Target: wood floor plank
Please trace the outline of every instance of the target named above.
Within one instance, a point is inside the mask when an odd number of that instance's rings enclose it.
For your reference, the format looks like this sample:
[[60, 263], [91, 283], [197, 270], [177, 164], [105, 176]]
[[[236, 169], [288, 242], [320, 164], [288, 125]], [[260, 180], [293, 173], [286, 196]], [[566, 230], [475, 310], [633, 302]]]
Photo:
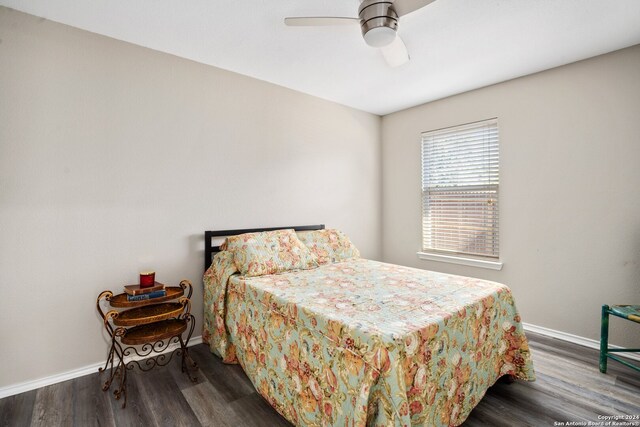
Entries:
[[191, 350], [191, 355], [200, 367], [200, 371], [206, 376], [209, 381], [216, 389], [220, 391], [226, 402], [232, 402], [256, 391], [253, 385], [239, 365], [230, 365], [222, 363], [220, 359], [212, 354], [206, 345], [193, 346]]
[[[539, 375], [535, 383], [515, 383], [514, 386], [520, 386], [529, 399], [539, 401], [541, 406], [554, 408], [563, 413], [568, 419], [577, 420], [588, 420], [592, 418], [596, 409], [590, 401], [584, 400], [572, 393], [568, 393], [561, 391], [555, 386], [547, 381], [545, 376]], [[606, 411], [603, 409], [600, 413], [604, 414]]]
[[231, 427], [240, 425], [236, 415], [230, 410], [228, 405], [220, 394], [207, 380], [191, 387], [182, 389], [182, 393], [198, 419], [201, 425], [205, 427]]
[[555, 421], [566, 417], [567, 412], [562, 410], [560, 405], [551, 404], [545, 393], [533, 392], [521, 383], [515, 383], [511, 385], [497, 385], [491, 389], [488, 395], [488, 399], [495, 399], [501, 402], [504, 407], [504, 413], [508, 413], [512, 417], [520, 421], [518, 424], [530, 420], [531, 418], [530, 414], [534, 413], [541, 408], [545, 409], [537, 414], [536, 421], [539, 425], [553, 425]]
[[36, 398], [37, 390], [32, 390], [27, 392], [5, 398], [0, 400], [0, 425], [4, 427], [22, 426], [26, 426], [30, 424], [32, 419], [34, 406]]
[[498, 427], [527, 426], [535, 426], [535, 421], [527, 417], [523, 418], [519, 417], [515, 414], [508, 411], [508, 407], [498, 398], [491, 393], [487, 393], [480, 403], [473, 410], [467, 419], [463, 424], [465, 426], [487, 426]]
[[195, 376], [196, 380], [194, 383], [187, 374], [188, 373], [182, 371], [181, 357], [177, 354], [175, 354], [171, 363], [167, 365], [166, 369], [172, 376], [178, 387], [182, 390], [204, 382], [207, 382], [207, 378], [198, 370], [193, 370], [190, 368], [191, 375]]
[[97, 427], [108, 426], [115, 426], [115, 422], [112, 409], [109, 400], [111, 398], [109, 393], [102, 391], [103, 382], [100, 376], [96, 375], [88, 375], [80, 378], [73, 381], [74, 391], [73, 407], [74, 409], [73, 420], [75, 426]]
[[579, 404], [581, 403], [587, 406], [601, 414], [638, 414], [638, 399], [633, 402], [628, 402], [624, 400], [620, 400], [618, 395], [611, 391], [607, 385], [599, 389], [587, 388], [577, 385], [568, 383], [560, 378], [540, 373], [539, 378], [544, 379], [548, 387], [554, 388], [561, 392], [564, 396], [570, 397]]
[[628, 372], [623, 375], [617, 375], [615, 385], [618, 386], [638, 390], [636, 389], [640, 389], [640, 376], [634, 378], [634, 377], [630, 376]]
[[241, 420], [239, 425], [247, 426], [266, 427], [289, 427], [292, 425], [269, 405], [256, 391], [251, 394], [243, 397], [233, 402], [230, 407], [237, 416]]
[[116, 384], [112, 385], [111, 389], [104, 392], [108, 398], [115, 423], [115, 425], [119, 427], [150, 426], [154, 425], [154, 420], [152, 416], [150, 408], [147, 406], [148, 396], [143, 395], [136, 382], [132, 378], [141, 373], [130, 370], [127, 374], [128, 378], [127, 385], [127, 403], [125, 408], [122, 408], [123, 396], [117, 401], [113, 395]]
[[48, 427], [61, 426], [68, 426], [73, 424], [73, 380], [63, 382], [47, 386], [37, 390], [31, 422], [31, 426], [44, 426]]
[[137, 372], [131, 376], [132, 382], [135, 382], [140, 392], [140, 397], [144, 398], [154, 420], [154, 424], [158, 426], [172, 426], [179, 427], [200, 426], [199, 421], [184, 397], [180, 389], [169, 371], [170, 366], [155, 368], [149, 372]]

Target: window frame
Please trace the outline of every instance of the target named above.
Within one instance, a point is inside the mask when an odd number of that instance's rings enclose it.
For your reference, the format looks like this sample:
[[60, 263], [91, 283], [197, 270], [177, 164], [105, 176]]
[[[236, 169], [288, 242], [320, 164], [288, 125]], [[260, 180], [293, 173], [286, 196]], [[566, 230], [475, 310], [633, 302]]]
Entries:
[[[421, 260], [439, 261], [498, 270], [502, 268], [500, 248], [500, 140], [498, 119], [496, 117], [488, 119], [422, 132], [420, 140], [421, 148], [421, 250], [417, 254]], [[427, 228], [429, 220], [443, 220], [442, 213], [438, 212], [430, 219], [426, 219], [428, 204], [438, 197], [438, 192], [443, 197], [456, 197], [456, 193], [463, 196], [455, 207], [459, 213], [466, 203], [471, 204], [470, 212], [475, 218], [470, 221], [477, 221], [478, 212], [482, 221], [492, 223], [490, 230], [482, 233], [481, 246], [486, 253], [465, 252], [460, 245], [455, 249], [455, 244], [476, 244], [471, 240], [460, 236], [460, 230], [453, 239], [455, 243], [448, 248], [437, 248], [437, 240], [442, 239], [441, 232], [431, 236], [432, 241], [428, 243]], [[431, 144], [451, 144], [443, 134], [455, 140], [453, 144], [470, 143], [464, 140], [465, 134], [479, 132], [481, 138], [488, 138], [487, 142], [483, 144], [481, 150], [486, 148], [488, 155], [486, 160], [479, 161], [462, 157], [457, 160], [470, 161], [478, 175], [469, 182], [468, 178], [461, 178], [462, 172], [454, 159], [451, 163], [449, 170], [443, 169], [443, 173], [436, 174], [426, 166], [427, 155], [424, 150], [431, 138]], [[483, 192], [496, 195], [487, 200], [488, 204], [496, 203], [495, 208], [487, 212], [474, 201], [474, 197], [483, 198]], [[453, 225], [454, 229], [470, 220], [459, 216], [455, 220], [461, 219], [460, 223]], [[431, 188], [426, 181], [430, 177], [438, 176]], [[452, 149], [452, 155], [464, 153], [465, 147], [457, 153], [454, 145]], [[433, 154], [436, 160], [444, 159], [443, 154]], [[452, 184], [443, 184], [443, 180]], [[468, 194], [477, 191], [477, 195]], [[438, 145], [431, 145], [437, 149]], [[432, 195], [429, 199], [429, 190]]]

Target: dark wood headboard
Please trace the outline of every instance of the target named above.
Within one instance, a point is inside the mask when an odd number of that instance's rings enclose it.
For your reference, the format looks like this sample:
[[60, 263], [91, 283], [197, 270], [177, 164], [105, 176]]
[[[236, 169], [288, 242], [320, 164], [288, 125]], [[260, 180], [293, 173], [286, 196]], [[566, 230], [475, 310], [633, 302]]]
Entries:
[[205, 256], [205, 272], [211, 264], [213, 255], [220, 251], [220, 246], [216, 246], [212, 245], [212, 238], [217, 237], [225, 237], [248, 233], [279, 230], [284, 229], [293, 229], [296, 231], [303, 231], [320, 230], [325, 228], [324, 224], [318, 225], [292, 226], [275, 227], [267, 228], [245, 229], [223, 230], [205, 231], [205, 248], [204, 252]]

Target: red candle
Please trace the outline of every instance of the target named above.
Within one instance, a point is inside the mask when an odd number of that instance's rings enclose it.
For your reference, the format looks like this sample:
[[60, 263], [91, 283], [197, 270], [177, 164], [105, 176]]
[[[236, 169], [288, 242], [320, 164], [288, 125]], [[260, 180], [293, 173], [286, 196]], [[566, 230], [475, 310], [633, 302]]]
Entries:
[[153, 271], [146, 271], [144, 272], [140, 272], [140, 287], [142, 288], [151, 287], [154, 285], [155, 281], [155, 272]]

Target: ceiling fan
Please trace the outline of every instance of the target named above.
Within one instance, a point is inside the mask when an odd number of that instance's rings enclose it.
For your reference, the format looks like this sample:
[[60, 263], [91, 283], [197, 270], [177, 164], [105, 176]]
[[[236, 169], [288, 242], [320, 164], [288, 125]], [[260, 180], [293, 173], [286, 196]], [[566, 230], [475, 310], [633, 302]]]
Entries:
[[365, 41], [369, 46], [380, 49], [385, 59], [390, 66], [397, 67], [409, 61], [409, 55], [406, 47], [400, 36], [396, 35], [399, 18], [433, 2], [435, 0], [362, 0], [358, 10], [358, 18], [346, 17], [287, 17], [284, 21], [287, 26], [322, 26], [359, 24]]

